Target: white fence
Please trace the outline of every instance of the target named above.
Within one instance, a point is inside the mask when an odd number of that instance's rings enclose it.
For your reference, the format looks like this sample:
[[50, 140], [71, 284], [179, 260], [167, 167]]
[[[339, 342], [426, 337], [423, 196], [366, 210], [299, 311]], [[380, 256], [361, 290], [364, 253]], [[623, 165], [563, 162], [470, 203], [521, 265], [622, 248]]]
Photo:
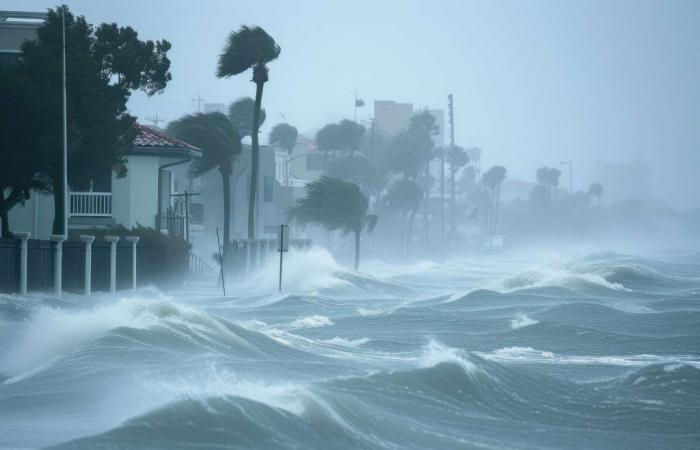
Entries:
[[70, 192], [70, 216], [112, 217], [112, 192]]

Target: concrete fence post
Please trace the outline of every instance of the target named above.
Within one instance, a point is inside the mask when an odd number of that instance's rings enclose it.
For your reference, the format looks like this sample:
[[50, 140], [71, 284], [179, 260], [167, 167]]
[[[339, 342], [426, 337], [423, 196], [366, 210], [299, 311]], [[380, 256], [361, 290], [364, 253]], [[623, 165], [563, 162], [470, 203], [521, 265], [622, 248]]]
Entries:
[[58, 297], [62, 297], [62, 264], [63, 260], [62, 255], [62, 248], [65, 237], [62, 235], [51, 235], [51, 240], [55, 242], [54, 265], [54, 294]]
[[132, 244], [132, 289], [136, 290], [137, 282], [137, 244], [140, 238], [137, 236], [126, 236], [126, 240]]
[[85, 243], [85, 265], [84, 296], [91, 296], [91, 271], [92, 249], [92, 244], [96, 236], [88, 235], [80, 235], [80, 239]]
[[110, 243], [110, 293], [116, 293], [116, 269], [117, 247], [117, 243], [120, 239], [119, 236], [108, 235], [104, 237], [106, 241]]
[[31, 232], [17, 232], [13, 233], [14, 238], [21, 240], [20, 272], [20, 295], [27, 295], [27, 282], [28, 272], [27, 274], [28, 266], [28, 240], [31, 235]]

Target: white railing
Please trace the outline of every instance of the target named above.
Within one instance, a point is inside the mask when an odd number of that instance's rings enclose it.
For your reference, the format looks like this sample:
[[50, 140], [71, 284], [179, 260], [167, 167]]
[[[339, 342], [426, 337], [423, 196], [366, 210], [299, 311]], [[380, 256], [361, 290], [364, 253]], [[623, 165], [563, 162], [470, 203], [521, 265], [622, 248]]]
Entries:
[[112, 192], [70, 192], [70, 216], [112, 217]]

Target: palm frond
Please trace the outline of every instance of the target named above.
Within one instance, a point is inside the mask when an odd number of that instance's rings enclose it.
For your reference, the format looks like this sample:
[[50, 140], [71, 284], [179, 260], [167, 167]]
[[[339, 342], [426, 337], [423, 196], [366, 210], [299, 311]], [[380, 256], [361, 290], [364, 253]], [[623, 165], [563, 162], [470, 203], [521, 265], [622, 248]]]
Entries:
[[274, 60], [280, 55], [281, 49], [271, 36], [263, 29], [257, 26], [250, 27], [246, 26], [242, 26], [238, 31], [231, 32], [226, 45], [219, 59], [217, 73], [218, 78], [226, 78], [237, 75], [258, 64], [264, 65]]

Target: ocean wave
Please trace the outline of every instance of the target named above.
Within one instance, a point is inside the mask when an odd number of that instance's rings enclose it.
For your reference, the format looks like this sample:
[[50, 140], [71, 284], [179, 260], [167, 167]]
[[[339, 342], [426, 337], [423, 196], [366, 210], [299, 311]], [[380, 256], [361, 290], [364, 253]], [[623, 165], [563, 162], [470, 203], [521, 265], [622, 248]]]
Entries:
[[330, 326], [334, 325], [333, 321], [328, 318], [328, 317], [320, 315], [312, 315], [295, 319], [289, 326], [291, 329], [310, 328], [314, 328]]
[[517, 329], [532, 325], [539, 323], [538, 321], [531, 318], [525, 314], [520, 314], [515, 318], [510, 320], [512, 329]]

